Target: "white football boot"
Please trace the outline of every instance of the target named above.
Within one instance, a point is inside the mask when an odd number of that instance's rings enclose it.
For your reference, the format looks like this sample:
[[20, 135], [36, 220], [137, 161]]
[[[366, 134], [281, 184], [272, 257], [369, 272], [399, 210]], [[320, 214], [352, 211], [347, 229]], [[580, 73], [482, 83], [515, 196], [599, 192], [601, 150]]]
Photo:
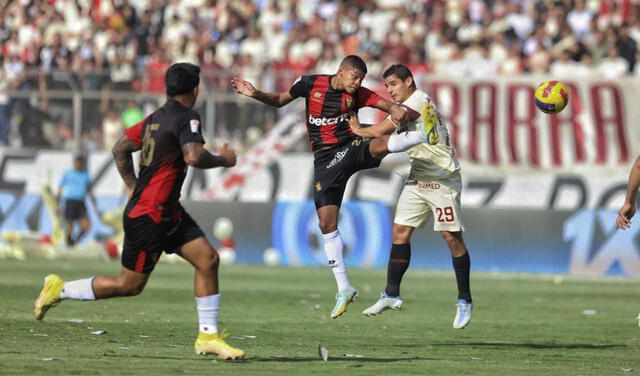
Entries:
[[396, 297], [391, 297], [387, 296], [385, 292], [382, 292], [380, 297], [378, 301], [370, 307], [366, 309], [362, 312], [363, 315], [370, 316], [381, 314], [383, 311], [391, 309], [393, 310], [400, 309], [403, 305], [403, 301], [400, 296]]
[[468, 325], [471, 319], [471, 315], [473, 307], [473, 303], [468, 303], [466, 300], [460, 299], [456, 305], [457, 305], [456, 315], [453, 322], [453, 328], [458, 329], [462, 329]]

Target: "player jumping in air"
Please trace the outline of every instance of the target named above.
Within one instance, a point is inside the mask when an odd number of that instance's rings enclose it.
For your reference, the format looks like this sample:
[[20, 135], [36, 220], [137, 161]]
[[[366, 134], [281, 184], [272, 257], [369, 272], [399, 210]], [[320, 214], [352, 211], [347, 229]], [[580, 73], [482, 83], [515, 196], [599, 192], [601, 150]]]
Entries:
[[[372, 306], [363, 311], [363, 315], [376, 315], [388, 309], [397, 309], [402, 307], [403, 301], [400, 295], [400, 286], [402, 278], [409, 265], [411, 253], [410, 239], [415, 227], [423, 227], [429, 218], [434, 217], [434, 231], [439, 231], [450, 250], [458, 288], [457, 312], [453, 324], [454, 328], [461, 329], [468, 325], [471, 318], [472, 302], [470, 287], [470, 259], [462, 235], [464, 229], [460, 215], [460, 196], [462, 188], [459, 164], [449, 143], [449, 138], [446, 126], [431, 98], [416, 87], [413, 75], [407, 67], [399, 63], [388, 68], [383, 75], [385, 85], [389, 94], [394, 101], [407, 107], [410, 121], [406, 126], [411, 129], [423, 128], [428, 136], [428, 141], [413, 147], [407, 151], [411, 161], [411, 170], [397, 204], [387, 276], [387, 285], [379, 300]], [[396, 127], [388, 118], [370, 127], [361, 127], [355, 114], [349, 121], [352, 131], [359, 136], [368, 137], [376, 137], [396, 131]]]
[[[180, 192], [189, 166], [205, 169], [235, 166], [237, 155], [224, 144], [219, 155], [214, 155], [203, 148], [204, 141], [199, 114], [192, 110], [199, 92], [199, 66], [186, 63], [179, 63], [171, 66], [166, 72], [165, 83], [168, 100], [163, 106], [136, 125], [126, 130], [124, 135], [113, 148], [113, 154], [119, 172], [128, 188], [133, 190], [123, 216], [125, 236], [122, 257], [122, 268], [119, 276], [100, 276], [66, 282], [54, 274], [47, 276], [42, 291], [35, 302], [34, 315], [38, 320], [42, 320], [47, 310], [65, 299], [92, 300], [135, 295], [141, 293], [162, 252], [176, 252], [195, 267], [195, 298], [199, 321], [199, 334], [195, 343], [195, 351], [201, 354], [215, 354], [224, 359], [235, 359], [244, 357], [244, 352], [229, 345], [219, 333], [217, 324], [220, 302], [218, 279], [219, 256], [197, 224], [179, 203]], [[137, 178], [134, 171], [132, 152], [140, 150], [140, 170]]]
[[357, 297], [358, 293], [350, 284], [343, 256], [343, 243], [338, 227], [338, 215], [347, 181], [356, 171], [377, 167], [384, 156], [391, 152], [400, 152], [426, 140], [426, 134], [416, 131], [393, 135], [370, 140], [358, 137], [350, 131], [347, 121], [350, 111], [355, 111], [363, 107], [374, 107], [391, 114], [390, 121], [399, 124], [405, 120], [406, 112], [399, 106], [388, 101], [361, 85], [367, 71], [366, 65], [362, 59], [352, 54], [343, 59], [336, 74], [332, 75], [310, 75], [300, 77], [287, 92], [266, 93], [256, 89], [252, 84], [239, 78], [233, 78], [232, 83], [237, 92], [272, 106], [281, 107], [300, 97], [305, 98], [306, 110], [306, 123], [309, 139], [314, 155], [314, 200], [319, 222], [319, 226], [324, 238], [324, 251], [337, 283], [338, 290], [335, 306], [331, 313], [331, 318], [336, 318], [346, 311], [346, 306]]

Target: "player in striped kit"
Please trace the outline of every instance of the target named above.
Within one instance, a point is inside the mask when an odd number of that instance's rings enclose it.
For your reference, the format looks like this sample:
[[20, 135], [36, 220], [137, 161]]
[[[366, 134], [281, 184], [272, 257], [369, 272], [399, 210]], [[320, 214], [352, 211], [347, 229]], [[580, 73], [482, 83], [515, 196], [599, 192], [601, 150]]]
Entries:
[[233, 78], [232, 84], [238, 93], [276, 107], [281, 107], [300, 97], [304, 97], [306, 106], [306, 123], [310, 145], [314, 155], [314, 200], [321, 230], [324, 240], [324, 250], [338, 286], [335, 306], [331, 313], [331, 318], [336, 318], [346, 311], [347, 305], [358, 297], [358, 292], [352, 287], [348, 278], [343, 256], [343, 243], [338, 227], [338, 215], [347, 181], [356, 171], [377, 167], [384, 156], [391, 152], [401, 152], [426, 140], [426, 134], [416, 131], [370, 139], [360, 138], [352, 133], [347, 122], [349, 113], [363, 107], [373, 107], [391, 114], [386, 121], [398, 125], [406, 120], [406, 112], [398, 105], [384, 99], [361, 84], [367, 72], [366, 64], [359, 56], [351, 55], [343, 59], [337, 73], [333, 75], [313, 75], [303, 76], [296, 80], [289, 91], [278, 93], [266, 93], [257, 89], [250, 83], [239, 78]]

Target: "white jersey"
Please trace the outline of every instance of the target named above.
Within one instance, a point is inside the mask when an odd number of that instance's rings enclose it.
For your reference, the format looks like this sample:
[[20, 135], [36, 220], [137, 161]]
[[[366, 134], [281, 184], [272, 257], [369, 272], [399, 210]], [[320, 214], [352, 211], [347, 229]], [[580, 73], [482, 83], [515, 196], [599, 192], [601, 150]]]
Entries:
[[418, 119], [405, 124], [410, 131], [417, 130], [419, 126], [424, 127], [426, 123], [434, 123], [428, 121], [429, 117], [435, 116], [435, 126], [431, 129], [427, 124], [428, 141], [417, 145], [408, 150], [407, 153], [411, 160], [411, 167], [409, 180], [423, 181], [430, 181], [434, 179], [445, 179], [460, 169], [460, 165], [458, 161], [455, 157], [453, 149], [449, 145], [449, 134], [445, 123], [433, 101], [427, 94], [420, 90], [416, 90], [410, 97], [405, 100], [402, 104], [412, 109], [421, 115]]

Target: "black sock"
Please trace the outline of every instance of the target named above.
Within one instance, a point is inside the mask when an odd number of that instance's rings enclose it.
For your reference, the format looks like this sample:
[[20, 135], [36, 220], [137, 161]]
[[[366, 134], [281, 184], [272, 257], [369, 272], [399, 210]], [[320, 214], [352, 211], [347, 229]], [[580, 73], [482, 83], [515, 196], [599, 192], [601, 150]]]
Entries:
[[82, 237], [86, 234], [86, 231], [82, 230], [81, 230], [76, 237], [74, 243], [77, 242], [79, 242]]
[[455, 271], [458, 289], [458, 299], [463, 299], [468, 302], [472, 302], [471, 294], [470, 289], [470, 260], [469, 255], [470, 254], [466, 253], [462, 256], [458, 257], [452, 257], [452, 261], [454, 270]]
[[409, 266], [411, 252], [410, 243], [405, 244], [392, 244], [388, 266], [387, 279], [387, 284], [385, 292], [388, 296], [400, 296], [400, 286], [402, 278]]

